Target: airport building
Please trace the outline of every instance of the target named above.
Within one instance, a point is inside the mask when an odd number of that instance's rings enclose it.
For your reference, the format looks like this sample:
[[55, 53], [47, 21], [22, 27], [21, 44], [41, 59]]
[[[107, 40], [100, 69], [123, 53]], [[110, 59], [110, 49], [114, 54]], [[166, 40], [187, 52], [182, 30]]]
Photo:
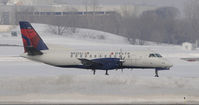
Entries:
[[128, 15], [132, 15], [139, 16], [143, 11], [156, 9], [157, 8], [156, 6], [140, 5], [134, 5], [130, 4], [124, 5], [109, 5], [85, 4], [79, 5], [63, 4], [59, 4], [57, 3], [53, 0], [0, 0], [0, 24], [16, 24], [17, 22], [16, 23], [18, 17], [17, 16], [22, 14], [25, 16], [30, 16], [28, 17], [35, 16], [53, 16], [51, 15], [57, 16], [72, 15], [70, 14], [77, 15], [108, 15], [116, 13], [122, 15], [120, 16]]

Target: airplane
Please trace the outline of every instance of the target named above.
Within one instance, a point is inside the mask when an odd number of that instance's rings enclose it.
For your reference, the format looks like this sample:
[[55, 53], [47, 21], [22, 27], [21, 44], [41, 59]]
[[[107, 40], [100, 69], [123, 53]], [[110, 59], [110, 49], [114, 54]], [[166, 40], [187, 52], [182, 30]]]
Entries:
[[180, 58], [183, 60], [190, 62], [194, 62], [199, 61], [199, 58], [195, 58], [191, 57], [193, 58]]
[[135, 69], [155, 69], [155, 77], [159, 77], [158, 72], [158, 71], [165, 70], [170, 70], [170, 69], [173, 65], [167, 59], [162, 57], [160, 54], [149, 51], [87, 51], [89, 50], [83, 51], [78, 51], [74, 49], [72, 50], [65, 49], [59, 50], [53, 50], [46, 45], [42, 39], [29, 22], [24, 21], [20, 21], [19, 23], [21, 32], [24, 49], [24, 53], [21, 56], [28, 59], [35, 61], [41, 62], [46, 64], [58, 67], [69, 68], [75, 68], [88, 69], [92, 70], [95, 76], [96, 70], [106, 70], [105, 75], [109, 75], [108, 71], [111, 70], [115, 70], [128, 68]]

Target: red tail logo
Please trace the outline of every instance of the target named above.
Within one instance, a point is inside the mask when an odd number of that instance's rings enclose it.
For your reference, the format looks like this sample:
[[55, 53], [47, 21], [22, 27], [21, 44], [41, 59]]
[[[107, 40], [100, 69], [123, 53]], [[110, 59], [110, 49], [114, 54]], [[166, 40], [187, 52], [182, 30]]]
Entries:
[[29, 22], [19, 22], [22, 36], [24, 48], [25, 50], [25, 52], [27, 52], [25, 48], [28, 47], [33, 47], [37, 49], [38, 51], [43, 50], [48, 50], [48, 47], [46, 45], [35, 30], [34, 29]]

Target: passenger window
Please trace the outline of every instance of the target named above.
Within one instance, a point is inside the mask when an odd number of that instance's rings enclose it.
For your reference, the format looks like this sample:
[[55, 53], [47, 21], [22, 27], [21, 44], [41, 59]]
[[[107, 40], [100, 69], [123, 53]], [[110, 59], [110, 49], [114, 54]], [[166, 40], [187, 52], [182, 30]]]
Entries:
[[94, 55], [94, 58], [98, 57], [96, 56], [98, 55]]
[[108, 55], [103, 56], [106, 58], [107, 56]]
[[99, 55], [99, 58], [103, 57], [101, 56], [103, 55]]
[[90, 58], [92, 58], [92, 55], [90, 55]]

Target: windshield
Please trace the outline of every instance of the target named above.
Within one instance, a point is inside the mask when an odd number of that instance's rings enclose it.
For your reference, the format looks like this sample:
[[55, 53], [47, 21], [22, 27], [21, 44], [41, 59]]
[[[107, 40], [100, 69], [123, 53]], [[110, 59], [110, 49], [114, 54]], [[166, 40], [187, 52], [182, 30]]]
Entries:
[[156, 54], [153, 53], [148, 55], [150, 56], [148, 57], [156, 57], [161, 58], [163, 57], [159, 54], [155, 53]]
[[161, 58], [163, 57], [159, 54], [154, 54], [158, 57]]

